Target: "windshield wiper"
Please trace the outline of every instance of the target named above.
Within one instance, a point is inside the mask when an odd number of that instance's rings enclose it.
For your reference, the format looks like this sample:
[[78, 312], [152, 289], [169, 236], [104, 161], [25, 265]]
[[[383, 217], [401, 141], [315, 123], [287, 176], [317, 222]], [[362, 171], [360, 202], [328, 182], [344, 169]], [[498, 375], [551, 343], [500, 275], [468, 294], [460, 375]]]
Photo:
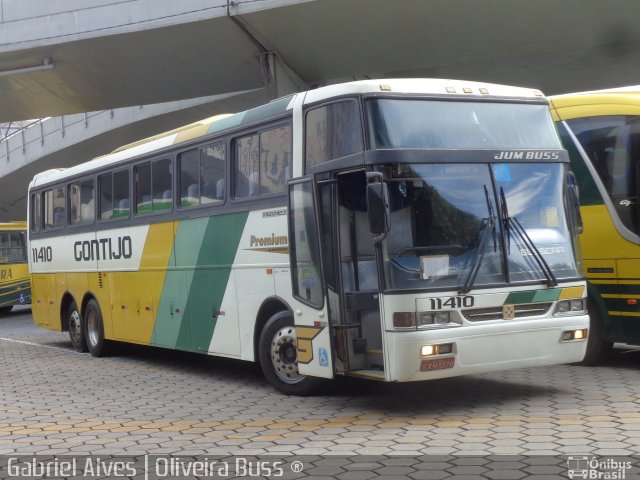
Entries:
[[[509, 216], [507, 203], [503, 188], [504, 187], [500, 187], [500, 214], [502, 222], [502, 231], [505, 248], [508, 256], [510, 253], [510, 246], [511, 228], [513, 227], [514, 232], [521, 238], [526, 247], [531, 253], [547, 281], [547, 286], [556, 286], [558, 283], [549, 265], [540, 252], [530, 237], [517, 219]], [[506, 269], [507, 282], [509, 282], [509, 268]]]
[[491, 232], [493, 236], [494, 246], [494, 253], [496, 250], [496, 241], [495, 218], [494, 210], [486, 185], [484, 185], [485, 198], [488, 211], [488, 218], [484, 220], [484, 228], [477, 250], [476, 250], [472, 265], [463, 286], [459, 291], [459, 293], [464, 294], [468, 293], [472, 288], [482, 263], [484, 256], [485, 246], [489, 237], [489, 233]]

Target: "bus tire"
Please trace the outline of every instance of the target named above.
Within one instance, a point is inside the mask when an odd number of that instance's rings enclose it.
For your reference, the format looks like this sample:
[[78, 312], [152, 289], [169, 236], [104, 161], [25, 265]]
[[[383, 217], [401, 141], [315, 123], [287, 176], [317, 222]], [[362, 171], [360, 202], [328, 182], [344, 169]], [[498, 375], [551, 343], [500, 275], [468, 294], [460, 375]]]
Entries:
[[584, 358], [580, 364], [587, 366], [592, 366], [602, 362], [607, 356], [612, 348], [612, 344], [606, 341], [604, 337], [602, 319], [597, 304], [593, 299], [589, 297], [587, 302], [590, 319], [589, 332], [588, 336], [586, 353]]
[[288, 311], [283, 311], [273, 315], [266, 323], [260, 334], [258, 349], [259, 362], [264, 375], [269, 383], [280, 392], [287, 395], [305, 396], [313, 393], [318, 390], [322, 383], [320, 378], [298, 374], [297, 352], [296, 348], [297, 344], [292, 314]]
[[87, 351], [87, 346], [85, 338], [85, 330], [81, 315], [76, 304], [74, 300], [69, 306], [67, 314], [68, 331], [71, 343], [75, 351], [83, 353]]
[[8, 306], [4, 306], [0, 307], [0, 315], [5, 315], [11, 312], [13, 307], [12, 305]]
[[98, 304], [95, 299], [90, 299], [86, 305], [84, 318], [86, 343], [90, 354], [95, 357], [105, 356], [108, 352], [109, 343], [104, 337], [104, 327], [101, 312]]

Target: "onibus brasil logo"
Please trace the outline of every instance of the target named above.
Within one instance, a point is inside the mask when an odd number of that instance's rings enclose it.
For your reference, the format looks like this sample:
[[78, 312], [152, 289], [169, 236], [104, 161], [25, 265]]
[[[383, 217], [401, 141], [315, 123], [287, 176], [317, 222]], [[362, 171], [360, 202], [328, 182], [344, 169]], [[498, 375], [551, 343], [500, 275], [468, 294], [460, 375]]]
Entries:
[[632, 466], [631, 462], [612, 458], [599, 458], [595, 456], [569, 456], [567, 460], [568, 476], [571, 479], [616, 480], [623, 480], [627, 478], [626, 473]]

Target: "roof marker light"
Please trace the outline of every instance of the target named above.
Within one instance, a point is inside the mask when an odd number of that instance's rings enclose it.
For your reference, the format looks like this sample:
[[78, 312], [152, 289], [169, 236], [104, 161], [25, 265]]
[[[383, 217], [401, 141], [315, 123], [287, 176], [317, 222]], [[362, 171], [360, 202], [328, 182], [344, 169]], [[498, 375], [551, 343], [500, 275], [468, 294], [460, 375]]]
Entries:
[[489, 93], [488, 89], [484, 88], [480, 88], [479, 90], [481, 94], [489, 94]]
[[454, 87], [446, 87], [447, 94], [448, 93], [456, 93], [456, 91]]
[[380, 84], [379, 87], [381, 91], [391, 91], [391, 86], [386, 84]]
[[463, 88], [464, 93], [468, 94], [472, 93], [472, 89], [468, 87], [464, 87], [466, 88]]

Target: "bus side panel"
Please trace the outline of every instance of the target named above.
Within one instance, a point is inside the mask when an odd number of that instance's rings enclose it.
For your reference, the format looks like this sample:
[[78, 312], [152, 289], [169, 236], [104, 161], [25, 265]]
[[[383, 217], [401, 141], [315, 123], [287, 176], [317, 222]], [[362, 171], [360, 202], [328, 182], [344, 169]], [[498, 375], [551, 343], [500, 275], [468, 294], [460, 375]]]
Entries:
[[[168, 271], [163, 284], [153, 335], [154, 344], [185, 350], [239, 355], [238, 320], [232, 309], [225, 311], [222, 307], [224, 297], [234, 293], [230, 279], [232, 266], [238, 247], [238, 242], [245, 225], [247, 212], [184, 220], [174, 224], [175, 239], [172, 254], [175, 259], [175, 269]], [[220, 344], [211, 342], [216, 330], [220, 331]]]
[[581, 206], [581, 213], [584, 224], [584, 234], [580, 235], [581, 246], [587, 278], [594, 287], [609, 314], [602, 317], [605, 338], [609, 341], [620, 341], [628, 343], [640, 343], [640, 307], [632, 301], [640, 298], [640, 262], [637, 258], [638, 254], [638, 246], [623, 238], [618, 232], [605, 205]]
[[30, 281], [28, 271], [28, 267], [26, 263], [22, 264], [8, 264], [0, 266], [0, 307], [31, 303], [31, 298]]
[[56, 287], [55, 274], [32, 274], [32, 287], [33, 299], [32, 310], [34, 321], [37, 325], [45, 327], [51, 330], [61, 331], [61, 324], [58, 312], [52, 306], [56, 303]]
[[[188, 311], [190, 324], [192, 348], [197, 351], [219, 353], [235, 356], [240, 356], [240, 351], [238, 318], [233, 311], [222, 310], [223, 298], [234, 298], [234, 284], [231, 273], [238, 249], [241, 236], [246, 225], [248, 213], [241, 213], [213, 216], [207, 219], [188, 296]], [[190, 242], [188, 238], [176, 237], [179, 242]]]
[[640, 259], [623, 258], [617, 259], [618, 287], [619, 299], [614, 307], [617, 314], [612, 331], [613, 337], [627, 343], [640, 344]]

